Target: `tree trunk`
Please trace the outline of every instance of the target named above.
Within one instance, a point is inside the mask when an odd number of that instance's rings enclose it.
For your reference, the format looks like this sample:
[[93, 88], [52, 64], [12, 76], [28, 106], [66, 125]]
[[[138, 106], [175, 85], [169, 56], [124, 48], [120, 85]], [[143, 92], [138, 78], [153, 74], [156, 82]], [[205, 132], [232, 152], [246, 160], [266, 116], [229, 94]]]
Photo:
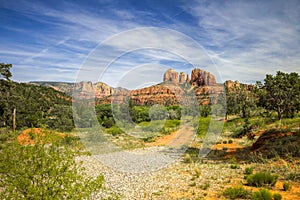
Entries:
[[17, 130], [16, 129], [16, 108], [14, 108], [13, 111], [12, 119], [13, 123], [13, 131]]

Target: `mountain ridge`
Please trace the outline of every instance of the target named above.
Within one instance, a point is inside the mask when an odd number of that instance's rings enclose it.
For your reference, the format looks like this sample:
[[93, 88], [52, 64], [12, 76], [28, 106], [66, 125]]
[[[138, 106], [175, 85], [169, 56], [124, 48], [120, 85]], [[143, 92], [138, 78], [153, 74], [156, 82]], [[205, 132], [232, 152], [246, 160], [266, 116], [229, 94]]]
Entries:
[[32, 81], [31, 84], [35, 84], [50, 87], [54, 89], [65, 93], [71, 96], [75, 91], [78, 98], [89, 98], [95, 95], [97, 105], [98, 104], [115, 103], [119, 104], [124, 103], [125, 99], [129, 97], [134, 104], [139, 105], [151, 105], [155, 104], [172, 105], [182, 103], [195, 96], [200, 104], [207, 104], [209, 100], [209, 97], [217, 95], [224, 92], [224, 86], [230, 86], [235, 85], [239, 81], [226, 81], [223, 83], [217, 83], [214, 75], [204, 70], [197, 68], [193, 69], [190, 76], [182, 72], [179, 73], [170, 67], [163, 75], [163, 82], [143, 88], [131, 90], [119, 87], [117, 88], [112, 87], [105, 83], [101, 82], [97, 82], [95, 83], [83, 81], [75, 83], [65, 82]]

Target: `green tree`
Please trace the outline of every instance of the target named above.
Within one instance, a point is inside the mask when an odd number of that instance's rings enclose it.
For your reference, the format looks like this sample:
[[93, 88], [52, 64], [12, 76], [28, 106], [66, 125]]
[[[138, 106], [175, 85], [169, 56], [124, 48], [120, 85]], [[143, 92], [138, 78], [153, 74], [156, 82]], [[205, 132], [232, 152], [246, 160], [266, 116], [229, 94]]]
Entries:
[[0, 79], [1, 77], [7, 80], [11, 80], [10, 79], [12, 76], [12, 74], [10, 70], [12, 66], [12, 64], [10, 64], [0, 63]]
[[269, 110], [277, 111], [278, 118], [280, 121], [284, 116], [289, 117], [293, 117], [296, 112], [300, 110], [300, 78], [298, 74], [294, 72], [290, 74], [278, 71], [276, 75], [272, 75], [268, 74], [264, 80], [264, 85], [260, 84], [257, 84], [257, 87], [259, 87], [260, 105]]
[[132, 119], [135, 123], [139, 123], [145, 121], [149, 121], [151, 120], [149, 116], [149, 107], [147, 106], [133, 106], [131, 110], [130, 109], [130, 114], [132, 118]]
[[226, 99], [226, 104], [227, 108], [226, 112], [226, 116], [231, 114], [235, 115], [239, 115], [243, 118], [246, 118], [251, 116], [251, 110], [255, 110], [256, 106], [257, 98], [255, 93], [247, 88], [247, 86], [242, 84], [238, 84], [236, 81], [230, 89], [227, 85], [225, 85]]

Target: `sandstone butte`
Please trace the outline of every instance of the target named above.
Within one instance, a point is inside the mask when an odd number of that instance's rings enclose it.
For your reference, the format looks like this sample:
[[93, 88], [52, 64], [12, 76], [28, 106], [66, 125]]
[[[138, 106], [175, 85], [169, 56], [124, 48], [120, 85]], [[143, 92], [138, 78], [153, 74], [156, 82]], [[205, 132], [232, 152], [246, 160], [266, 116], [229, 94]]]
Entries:
[[131, 99], [132, 103], [138, 105], [152, 105], [156, 104], [165, 105], [172, 105], [179, 104], [183, 105], [187, 104], [196, 98], [200, 104], [207, 104], [209, 97], [213, 97], [223, 92], [224, 92], [224, 85], [229, 88], [245, 86], [247, 90], [251, 90], [251, 86], [234, 81], [226, 81], [224, 84], [216, 82], [215, 76], [209, 72], [196, 68], [192, 70], [190, 75], [183, 72], [178, 73], [175, 69], [168, 69], [163, 76], [163, 82], [149, 87], [134, 90], [130, 90], [122, 88], [114, 88], [102, 82], [95, 83], [89, 82], [80, 82], [68, 85], [62, 83], [60, 88], [57, 82], [55, 86], [51, 86], [48, 82], [47, 86], [53, 87], [54, 89], [71, 94], [72, 88], [75, 88], [73, 95], [80, 98], [86, 99], [94, 96], [97, 104], [111, 103], [122, 104]]
[[113, 88], [106, 84], [99, 82], [94, 84], [91, 82], [83, 82], [75, 83], [75, 91], [77, 91], [77, 97], [84, 98], [88, 98], [92, 94], [94, 94], [98, 104], [111, 103], [121, 104], [131, 99], [132, 103], [138, 105], [155, 105], [153, 104], [167, 105], [182, 104], [180, 105], [188, 104], [191, 100], [196, 99], [201, 103], [204, 104], [208, 102], [208, 96], [216, 95], [224, 91], [224, 84], [217, 84], [215, 76], [209, 72], [195, 68], [192, 71], [190, 76], [182, 72], [179, 73], [173, 69], [170, 69], [165, 72], [163, 76], [163, 82], [159, 84], [144, 88], [133, 90], [129, 90], [122, 88]]

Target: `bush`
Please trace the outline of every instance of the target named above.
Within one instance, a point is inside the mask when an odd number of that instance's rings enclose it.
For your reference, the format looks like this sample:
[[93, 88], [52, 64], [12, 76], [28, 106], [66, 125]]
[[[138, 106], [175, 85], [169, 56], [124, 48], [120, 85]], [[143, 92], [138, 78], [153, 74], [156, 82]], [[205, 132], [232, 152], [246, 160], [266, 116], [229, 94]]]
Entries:
[[1, 190], [0, 195], [0, 199], [88, 199], [91, 195], [102, 187], [104, 181], [103, 176], [98, 176], [96, 179], [88, 178], [83, 169], [75, 161], [74, 156], [75, 152], [71, 149], [61, 145], [59, 142], [45, 143], [39, 141], [34, 145], [23, 146], [15, 142], [6, 143], [5, 147], [0, 152], [0, 186]]
[[124, 131], [118, 127], [117, 126], [114, 126], [110, 127], [108, 130], [107, 128], [107, 133], [114, 135], [113, 136], [119, 135], [123, 133], [124, 133]]
[[245, 169], [245, 170], [244, 174], [249, 175], [253, 174], [253, 168], [249, 167], [248, 167], [246, 168]]
[[292, 185], [290, 183], [286, 182], [284, 182], [283, 185], [283, 190], [286, 191], [290, 191], [292, 187]]
[[233, 140], [231, 139], [227, 142], [230, 144], [234, 143], [233, 142]]
[[239, 166], [235, 164], [233, 164], [229, 166], [231, 167], [229, 168], [234, 169], [239, 169]]
[[266, 189], [262, 189], [258, 191], [254, 193], [253, 192], [252, 199], [253, 200], [272, 200], [272, 195], [270, 191]]
[[190, 155], [191, 154], [185, 154], [184, 159], [183, 157], [183, 162], [186, 163], [192, 163], [192, 159]]
[[223, 140], [223, 144], [227, 144], [227, 143], [226, 139], [224, 142]]
[[251, 192], [247, 190], [240, 186], [236, 187], [231, 187], [226, 189], [223, 194], [224, 196], [229, 198], [230, 199], [247, 199], [251, 196]]
[[263, 186], [274, 186], [276, 184], [278, 177], [277, 175], [271, 175], [270, 173], [266, 172], [258, 172], [258, 173], [250, 175], [247, 178], [247, 184], [250, 186], [260, 187]]
[[282, 200], [282, 195], [278, 193], [274, 193], [273, 195], [273, 199], [276, 200]]

